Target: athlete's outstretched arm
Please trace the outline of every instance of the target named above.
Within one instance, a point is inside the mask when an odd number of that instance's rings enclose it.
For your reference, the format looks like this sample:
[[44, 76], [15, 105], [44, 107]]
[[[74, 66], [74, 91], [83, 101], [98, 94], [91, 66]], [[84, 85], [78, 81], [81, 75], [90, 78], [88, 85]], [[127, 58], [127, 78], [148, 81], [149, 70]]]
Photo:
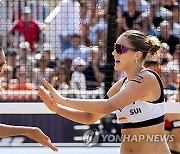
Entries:
[[55, 151], [59, 151], [58, 150], [55, 146], [51, 144], [50, 138], [43, 133], [39, 128], [35, 127], [16, 126], [12, 126], [3, 124], [0, 124], [0, 138], [5, 137], [20, 135], [22, 135], [30, 138], [41, 144], [46, 147], [48, 147]]
[[45, 91], [40, 88], [39, 89], [39, 94], [44, 103], [51, 111], [56, 113], [57, 114], [58, 114], [63, 117], [76, 122], [84, 124], [91, 124], [102, 118], [102, 117], [106, 115], [104, 114], [95, 114], [81, 111], [77, 110], [67, 107], [65, 107], [61, 105], [57, 105], [53, 100]]
[[[20, 135], [23, 135], [32, 139], [36, 141], [37, 142], [41, 143], [42, 145], [50, 148], [55, 151], [59, 151], [58, 150], [54, 145], [52, 145], [50, 140], [49, 137], [44, 134], [39, 128], [35, 127], [16, 126], [12, 126], [3, 124], [0, 124], [0, 138], [5, 137]], [[2, 49], [0, 45], [0, 65], [1, 63], [0, 70], [0, 75], [1, 73], [1, 72], [5, 63], [6, 63], [5, 56], [3, 49]]]
[[[87, 112], [99, 114], [108, 114], [123, 107], [136, 101], [148, 95], [150, 91], [153, 91], [155, 86], [153, 85], [158, 85], [158, 81], [157, 80], [153, 75], [149, 74], [143, 74], [144, 78], [143, 82], [141, 83], [135, 82], [133, 81], [128, 83], [126, 87], [122, 90], [110, 98], [108, 99], [72, 99], [66, 98], [58, 94], [58, 92], [44, 79], [41, 80], [44, 85], [50, 92], [53, 102], [60, 104], [64, 106], [68, 107]], [[45, 88], [41, 87], [38, 88], [38, 89], [40, 97], [44, 102], [43, 98], [45, 95], [49, 95]], [[157, 98], [159, 97], [158, 95]]]

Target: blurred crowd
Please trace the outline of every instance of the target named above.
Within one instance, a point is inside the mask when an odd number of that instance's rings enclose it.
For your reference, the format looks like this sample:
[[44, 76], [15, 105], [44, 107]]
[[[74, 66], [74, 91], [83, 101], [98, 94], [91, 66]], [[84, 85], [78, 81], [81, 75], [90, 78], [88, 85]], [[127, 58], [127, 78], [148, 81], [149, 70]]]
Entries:
[[[12, 23], [6, 23], [8, 27], [7, 36], [7, 46], [4, 48], [7, 60], [7, 64], [4, 68], [4, 72], [0, 79], [0, 87], [1, 91], [13, 91], [30, 90], [35, 91], [41, 84], [41, 78], [43, 77], [52, 84], [55, 89], [60, 90], [70, 90], [79, 91], [95, 90], [99, 88], [103, 89], [104, 85], [106, 64], [106, 49], [108, 22], [108, 0], [61, 0], [57, 6], [52, 10], [48, 3], [42, 0], [30, 0], [25, 2], [25, 6], [18, 5], [18, 15], [12, 14], [16, 17]], [[123, 32], [130, 29], [137, 29], [148, 35], [152, 35], [158, 38], [161, 42], [161, 47], [158, 59], [154, 59], [145, 61], [145, 66], [158, 72], [163, 81], [164, 89], [178, 91], [174, 94], [166, 95], [166, 99], [173, 99], [179, 101], [180, 66], [180, 45], [179, 41], [180, 35], [180, 21], [179, 0], [118, 0], [117, 13], [117, 37]], [[28, 94], [23, 96], [15, 95], [12, 96], [7, 94], [6, 100], [26, 100], [38, 99], [31, 94]], [[124, 76], [124, 72], [114, 72], [114, 83]], [[56, 50], [55, 43], [59, 44], [60, 48]], [[50, 15], [55, 18], [46, 18]], [[1, 10], [1, 18], [3, 18], [3, 14]], [[0, 40], [6, 39], [0, 36]], [[52, 39], [52, 35], [57, 39]], [[84, 93], [79, 97], [84, 97]]]

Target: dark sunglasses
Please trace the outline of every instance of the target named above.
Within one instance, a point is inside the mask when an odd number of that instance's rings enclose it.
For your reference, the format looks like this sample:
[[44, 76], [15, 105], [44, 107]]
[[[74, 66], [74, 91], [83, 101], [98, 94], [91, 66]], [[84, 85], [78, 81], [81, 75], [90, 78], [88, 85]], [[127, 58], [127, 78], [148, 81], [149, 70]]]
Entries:
[[118, 54], [123, 54], [130, 50], [134, 50], [135, 51], [134, 49], [125, 47], [125, 46], [115, 43], [114, 46], [114, 51], [115, 49]]

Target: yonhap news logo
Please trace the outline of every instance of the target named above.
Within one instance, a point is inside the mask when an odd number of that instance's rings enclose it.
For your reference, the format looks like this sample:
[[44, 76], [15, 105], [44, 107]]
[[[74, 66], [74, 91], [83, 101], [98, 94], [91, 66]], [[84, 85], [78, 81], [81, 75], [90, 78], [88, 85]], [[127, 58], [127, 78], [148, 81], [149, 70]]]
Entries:
[[98, 143], [99, 139], [99, 132], [95, 129], [91, 129], [93, 130], [87, 130], [83, 135], [83, 140], [85, 144], [85, 146], [90, 147], [91, 147], [96, 144]]
[[93, 129], [91, 130], [87, 130], [83, 135], [83, 140], [85, 144], [86, 147], [91, 147], [98, 143], [99, 142], [99, 138], [101, 143], [114, 143], [131, 142], [166, 142], [164, 141], [173, 142], [174, 140], [174, 135], [156, 134], [151, 134], [141, 135], [143, 134], [137, 135], [131, 135], [125, 134], [127, 135], [110, 134], [100, 134], [97, 129]]

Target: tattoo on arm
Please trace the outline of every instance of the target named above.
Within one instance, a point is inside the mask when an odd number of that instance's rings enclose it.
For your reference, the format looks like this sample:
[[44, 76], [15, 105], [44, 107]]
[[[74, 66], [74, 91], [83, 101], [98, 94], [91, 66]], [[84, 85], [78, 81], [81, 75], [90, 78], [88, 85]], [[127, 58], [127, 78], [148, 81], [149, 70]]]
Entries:
[[138, 77], [142, 79], [145, 79], [141, 76], [139, 75], [135, 75]]
[[145, 80], [144, 79], [142, 76], [138, 75], [136, 75], [134, 79], [130, 80], [131, 81], [138, 82], [136, 83], [141, 83]]

